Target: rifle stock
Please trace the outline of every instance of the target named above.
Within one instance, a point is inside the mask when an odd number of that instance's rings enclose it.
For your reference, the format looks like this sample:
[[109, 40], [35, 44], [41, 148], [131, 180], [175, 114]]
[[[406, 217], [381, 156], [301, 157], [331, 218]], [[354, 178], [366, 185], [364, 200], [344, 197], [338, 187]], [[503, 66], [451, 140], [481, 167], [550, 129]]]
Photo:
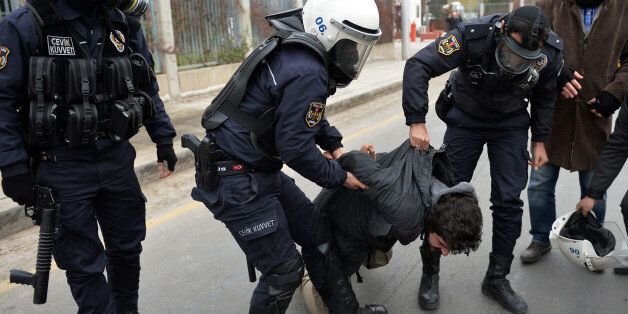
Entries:
[[45, 187], [35, 186], [36, 205], [30, 216], [28, 208], [26, 211], [27, 216], [31, 217], [35, 222], [40, 224], [40, 229], [37, 256], [35, 273], [33, 274], [22, 270], [12, 269], [10, 272], [10, 282], [25, 285], [31, 285], [34, 289], [33, 304], [45, 304], [47, 301], [47, 297], [49, 278], [54, 246], [54, 236], [58, 211], [58, 205], [54, 200], [51, 189]]

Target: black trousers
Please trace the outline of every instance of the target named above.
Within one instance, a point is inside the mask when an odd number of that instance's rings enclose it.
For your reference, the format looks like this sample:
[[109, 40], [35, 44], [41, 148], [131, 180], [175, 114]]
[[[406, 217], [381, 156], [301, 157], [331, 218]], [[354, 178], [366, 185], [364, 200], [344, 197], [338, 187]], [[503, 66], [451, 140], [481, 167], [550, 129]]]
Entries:
[[454, 107], [447, 115], [447, 128], [444, 141], [455, 175], [457, 182], [470, 182], [485, 144], [487, 147], [490, 166], [491, 190], [490, 198], [493, 221], [492, 248], [492, 253], [508, 258], [512, 258], [515, 244], [521, 233], [523, 205], [520, 195], [527, 183], [529, 154], [527, 146], [528, 138], [529, 116], [525, 114], [520, 115], [492, 123], [476, 120]]
[[[56, 231], [54, 257], [59, 268], [65, 270], [68, 284], [81, 313], [108, 313], [130, 311], [137, 309], [139, 283], [141, 243], [145, 237], [145, 199], [141, 191], [134, 169], [135, 150], [129, 143], [123, 143], [116, 152], [101, 160], [89, 160], [67, 159], [55, 162], [42, 162], [38, 168], [37, 177], [37, 184], [52, 188], [56, 201], [60, 203], [58, 231]], [[98, 225], [100, 227], [104, 241], [104, 247], [99, 238]], [[102, 272], [107, 269], [107, 280]]]
[[203, 202], [213, 214], [215, 218], [225, 224], [246, 256], [261, 273], [261, 277], [251, 299], [251, 304], [262, 306], [273, 300], [269, 285], [264, 280], [274, 268], [298, 256], [298, 252], [295, 243], [301, 245], [301, 253], [313, 283], [319, 289], [324, 283], [325, 270], [324, 257], [317, 252], [316, 231], [321, 217], [314, 205], [296, 185], [293, 179], [282, 172], [270, 173], [256, 172], [220, 177], [217, 191], [206, 191], [199, 187], [194, 188], [192, 192], [193, 199]]

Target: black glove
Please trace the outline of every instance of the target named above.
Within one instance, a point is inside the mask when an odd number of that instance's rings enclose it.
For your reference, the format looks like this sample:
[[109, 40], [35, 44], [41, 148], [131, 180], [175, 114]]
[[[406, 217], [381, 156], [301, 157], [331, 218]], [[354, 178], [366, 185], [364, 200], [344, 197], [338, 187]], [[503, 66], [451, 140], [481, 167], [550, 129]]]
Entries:
[[34, 194], [33, 190], [34, 182], [32, 177], [30, 173], [24, 173], [16, 176], [6, 177], [2, 179], [2, 187], [4, 194], [20, 205], [25, 205], [30, 206], [34, 205]]
[[168, 166], [168, 170], [170, 171], [174, 171], [175, 170], [175, 166], [178, 160], [173, 148], [173, 144], [159, 144], [161, 145], [157, 145], [157, 161], [160, 162], [166, 161]]
[[605, 117], [611, 116], [622, 104], [610, 93], [605, 91], [603, 91], [595, 97], [596, 101], [588, 105], [590, 109], [594, 109]]
[[562, 90], [566, 83], [571, 82], [575, 77], [574, 73], [574, 69], [570, 66], [566, 64], [565, 64], [562, 69], [557, 79], [557, 88], [560, 92]]

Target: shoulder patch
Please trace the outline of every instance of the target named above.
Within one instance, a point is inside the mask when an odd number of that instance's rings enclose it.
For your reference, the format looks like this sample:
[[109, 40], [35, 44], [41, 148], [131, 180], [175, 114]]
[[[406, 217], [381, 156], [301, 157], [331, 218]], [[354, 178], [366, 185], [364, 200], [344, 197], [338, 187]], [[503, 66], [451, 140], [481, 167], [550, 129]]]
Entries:
[[0, 70], [2, 70], [8, 63], [8, 59], [10, 52], [10, 51], [7, 47], [1, 46], [0, 47]]
[[552, 31], [550, 31], [549, 35], [546, 41], [547, 44], [561, 51], [563, 50], [564, 46], [563, 39], [554, 32]]
[[[121, 31], [117, 30], [115, 30], [116, 34], [113, 33], [115, 32], [111, 32], [109, 37], [111, 42], [115, 47], [117, 51], [121, 53], [124, 52], [126, 39], [124, 35]], [[119, 38], [120, 40], [117, 39]], [[122, 42], [119, 41], [121, 40]]]
[[449, 35], [449, 36], [441, 40], [438, 45], [438, 52], [443, 55], [448, 56], [459, 50], [460, 50], [460, 45], [456, 37], [452, 34]]
[[532, 67], [538, 71], [540, 71], [544, 68], [545, 68], [548, 63], [548, 57], [544, 54], [542, 53], [540, 57], [533, 62]]
[[324, 114], [325, 106], [325, 104], [320, 102], [312, 102], [309, 106], [309, 108], [305, 116], [305, 121], [308, 127], [311, 128], [318, 124], [322, 119]]

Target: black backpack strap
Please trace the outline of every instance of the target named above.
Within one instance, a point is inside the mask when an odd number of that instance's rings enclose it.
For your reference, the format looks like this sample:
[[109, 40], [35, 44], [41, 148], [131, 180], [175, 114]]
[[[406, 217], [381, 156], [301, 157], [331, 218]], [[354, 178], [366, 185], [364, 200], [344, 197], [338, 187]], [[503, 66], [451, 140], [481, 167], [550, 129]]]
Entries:
[[63, 20], [57, 13], [49, 0], [28, 0], [25, 4], [35, 22], [35, 28], [38, 39], [38, 44], [36, 49], [32, 55], [43, 55], [47, 50], [47, 43], [42, 31], [42, 27], [63, 26]]
[[[214, 100], [210, 106], [206, 109], [202, 119], [202, 126], [207, 129], [214, 129], [223, 123], [227, 118], [231, 118], [237, 123], [254, 133], [261, 135], [265, 133], [272, 125], [274, 121], [273, 115], [267, 115], [261, 120], [240, 109], [239, 106], [245, 94], [248, 82], [254, 71], [261, 62], [273, 51], [277, 48], [282, 37], [280, 36], [273, 36], [269, 38], [248, 57], [244, 61], [223, 89]], [[285, 36], [285, 33], [280, 35]]]

